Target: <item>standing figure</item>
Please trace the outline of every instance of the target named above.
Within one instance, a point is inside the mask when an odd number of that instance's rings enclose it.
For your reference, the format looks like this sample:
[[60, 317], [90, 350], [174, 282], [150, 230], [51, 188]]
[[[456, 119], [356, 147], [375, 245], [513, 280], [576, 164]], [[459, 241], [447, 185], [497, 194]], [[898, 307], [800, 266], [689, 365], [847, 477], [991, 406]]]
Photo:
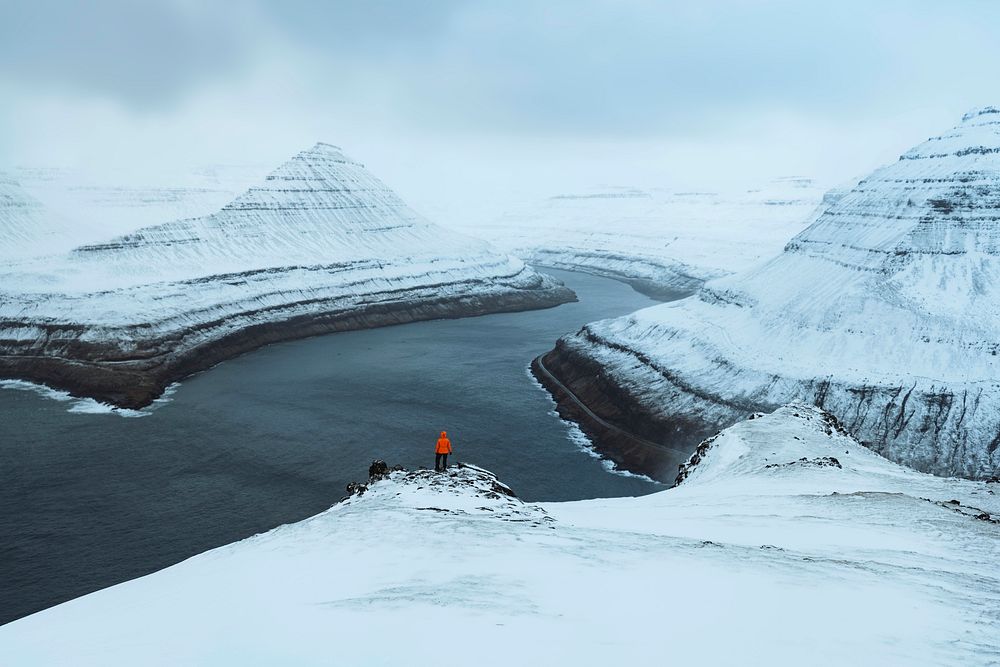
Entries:
[[436, 444], [435, 470], [441, 472], [445, 471], [447, 467], [447, 457], [452, 451], [451, 443], [447, 436], [446, 432], [442, 430]]

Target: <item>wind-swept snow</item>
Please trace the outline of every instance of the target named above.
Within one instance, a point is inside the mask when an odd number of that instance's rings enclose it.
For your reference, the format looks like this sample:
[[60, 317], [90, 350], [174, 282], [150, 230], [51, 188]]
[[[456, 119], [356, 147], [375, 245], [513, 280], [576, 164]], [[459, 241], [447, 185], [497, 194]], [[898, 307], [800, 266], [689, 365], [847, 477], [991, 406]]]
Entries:
[[523, 205], [492, 222], [468, 227], [469, 232], [480, 236], [534, 264], [595, 273], [631, 282], [636, 288], [654, 295], [691, 291], [699, 288], [704, 281], [742, 270], [775, 253], [810, 221], [824, 194], [809, 178], [784, 178], [771, 182], [762, 188], [732, 193], [650, 190], [620, 187], [596, 188], [585, 193], [557, 195], [539, 204]]
[[1000, 660], [1000, 579], [997, 572], [1000, 502], [991, 484], [923, 475], [892, 464], [837, 431], [836, 421], [815, 408], [794, 405], [732, 427], [708, 444], [679, 487], [646, 497], [545, 504], [522, 504], [486, 470], [454, 466], [448, 473], [398, 471], [318, 516], [206, 553], [152, 575], [83, 597], [0, 628], [0, 663], [17, 665], [334, 664], [438, 665], [633, 664], [652, 661], [720, 665], [986, 665]]
[[9, 267], [27, 259], [67, 252], [85, 234], [85, 230], [79, 227], [75, 228], [66, 218], [46, 207], [41, 202], [26, 191], [18, 180], [0, 172], [0, 266]]
[[1000, 461], [1000, 365], [1000, 140], [1000, 109], [987, 108], [968, 114], [955, 129], [927, 141], [867, 177], [789, 243], [782, 254], [759, 267], [709, 284], [695, 297], [638, 312], [628, 317], [589, 324], [579, 334], [562, 339], [550, 369], [595, 364], [650, 424], [680, 424], [670, 436], [675, 444], [690, 444], [752, 410], [769, 409], [795, 398], [817, 403], [838, 416], [864, 442], [890, 458], [925, 471], [976, 477], [996, 474]]
[[483, 242], [442, 229], [417, 214], [360, 164], [346, 157], [337, 147], [321, 143], [297, 155], [215, 214], [143, 228], [112, 240], [78, 247], [65, 257], [16, 266], [0, 276], [0, 374], [44, 383], [126, 407], [145, 406], [172, 381], [241, 352], [278, 340], [325, 332], [425, 319], [550, 306], [573, 299], [570, 290]]
[[86, 229], [87, 235], [78, 239], [76, 245], [106, 240], [110, 236], [130, 232], [139, 228], [185, 218], [201, 217], [217, 211], [268, 173], [271, 169], [250, 166], [218, 165], [189, 170], [174, 169], [154, 175], [121, 169], [87, 172], [77, 169], [36, 167], [32, 168], [23, 167], [14, 172], [25, 191], [58, 215], [81, 225]]

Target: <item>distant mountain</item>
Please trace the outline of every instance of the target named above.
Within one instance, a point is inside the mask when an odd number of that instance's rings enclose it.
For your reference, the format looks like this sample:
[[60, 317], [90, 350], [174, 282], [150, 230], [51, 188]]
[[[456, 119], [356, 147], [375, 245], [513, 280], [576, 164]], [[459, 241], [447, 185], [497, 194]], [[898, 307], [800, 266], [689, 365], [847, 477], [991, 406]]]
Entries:
[[604, 187], [577, 194], [561, 194], [536, 204], [524, 205], [489, 223], [467, 228], [469, 232], [487, 239], [534, 264], [595, 273], [629, 281], [638, 289], [656, 296], [675, 296], [698, 289], [705, 281], [739, 271], [778, 252], [787, 241], [807, 225], [823, 198], [823, 190], [806, 178], [782, 178], [757, 189], [732, 193], [689, 191], [646, 190], [627, 187]]
[[8, 175], [0, 173], [0, 263], [8, 263], [40, 256], [64, 253], [80, 240], [76, 233], [83, 230], [76, 229], [64, 218], [46, 207], [22, 187], [19, 181]]
[[98, 242], [112, 235], [127, 233], [143, 227], [183, 218], [199, 217], [215, 212], [262, 177], [270, 169], [234, 168], [200, 170], [190, 173], [184, 171], [147, 177], [122, 169], [91, 173], [79, 169], [23, 167], [15, 172], [24, 190], [44, 204], [47, 209], [86, 228], [88, 235], [79, 239], [78, 244]]
[[695, 297], [586, 326], [577, 334], [563, 338], [546, 360], [547, 367], [601, 411], [649, 438], [687, 447], [754, 410], [771, 408], [793, 399], [807, 400], [832, 412], [865, 444], [895, 461], [937, 474], [982, 477], [996, 474], [1000, 461], [1000, 216], [1000, 109], [989, 107], [967, 114], [958, 126], [913, 148], [841, 196], [773, 260], [750, 270], [709, 284]]
[[147, 227], [109, 241], [78, 247], [66, 256], [34, 263], [0, 278], [0, 375], [38, 381], [122, 406], [135, 407], [149, 403], [170, 382], [226, 358], [274, 341], [333, 331], [433, 318], [552, 306], [575, 298], [567, 288], [480, 241], [444, 230], [415, 213], [378, 179], [334, 146], [319, 144], [293, 158], [213, 215]]

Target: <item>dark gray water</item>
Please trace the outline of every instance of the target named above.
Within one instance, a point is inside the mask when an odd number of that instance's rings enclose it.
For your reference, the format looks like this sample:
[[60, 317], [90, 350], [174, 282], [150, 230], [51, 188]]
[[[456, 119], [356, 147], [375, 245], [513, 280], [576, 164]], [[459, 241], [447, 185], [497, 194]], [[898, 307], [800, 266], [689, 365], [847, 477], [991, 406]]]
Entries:
[[552, 271], [578, 293], [581, 302], [547, 310], [420, 323], [332, 335], [271, 346], [220, 365], [183, 382], [169, 401], [142, 418], [67, 412], [69, 404], [19, 390], [0, 390], [0, 624], [78, 596], [160, 569], [195, 554], [322, 511], [342, 497], [347, 482], [364, 479], [373, 457], [410, 467], [433, 466], [433, 446], [439, 430], [448, 430], [458, 459], [489, 468], [526, 500], [562, 500], [645, 494], [663, 488], [642, 479], [612, 474], [567, 437], [567, 427], [550, 413], [554, 404], [525, 373], [531, 358], [549, 349], [558, 337], [592, 320], [623, 314], [655, 303], [622, 283], [583, 274]]

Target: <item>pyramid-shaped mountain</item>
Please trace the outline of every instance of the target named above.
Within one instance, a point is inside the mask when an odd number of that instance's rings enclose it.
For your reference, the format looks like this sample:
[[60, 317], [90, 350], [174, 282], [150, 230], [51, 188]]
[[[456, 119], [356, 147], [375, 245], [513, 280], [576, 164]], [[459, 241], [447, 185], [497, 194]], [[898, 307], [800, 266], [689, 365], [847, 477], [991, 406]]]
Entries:
[[57, 261], [40, 261], [0, 280], [0, 375], [37, 381], [129, 408], [148, 404], [169, 383], [226, 358], [277, 340], [424, 319], [553, 306], [575, 298], [567, 288], [480, 241], [445, 230], [418, 215], [384, 184], [334, 146], [319, 144], [286, 162], [263, 181], [212, 215], [147, 227], [103, 243], [79, 247]]
[[906, 152], [898, 161], [873, 172], [788, 243], [783, 253], [761, 266], [708, 284], [697, 296], [586, 326], [578, 334], [564, 338], [546, 358], [547, 367], [607, 416], [652, 439], [683, 448], [754, 411], [773, 408], [794, 399], [810, 401], [835, 414], [861, 441], [889, 458], [929, 472], [979, 477], [995, 475], [1000, 464], [1000, 239], [1000, 109], [989, 107], [967, 114], [957, 127]]

